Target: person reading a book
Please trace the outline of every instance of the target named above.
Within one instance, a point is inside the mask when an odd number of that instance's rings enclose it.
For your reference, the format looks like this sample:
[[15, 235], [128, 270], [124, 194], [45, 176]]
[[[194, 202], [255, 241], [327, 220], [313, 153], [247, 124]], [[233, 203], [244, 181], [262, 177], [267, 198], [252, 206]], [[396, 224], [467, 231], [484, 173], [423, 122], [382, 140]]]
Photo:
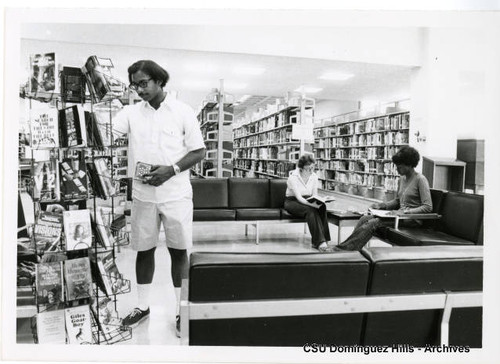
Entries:
[[[392, 161], [396, 165], [398, 173], [401, 175], [399, 182], [396, 198], [391, 201], [373, 204], [371, 208], [383, 210], [389, 210], [393, 211], [393, 215], [428, 213], [432, 212], [432, 203], [429, 184], [425, 176], [415, 171], [415, 167], [417, 166], [420, 159], [420, 155], [416, 149], [408, 146], [404, 146], [392, 157]], [[332, 250], [361, 250], [373, 235], [377, 233], [383, 235], [383, 232], [387, 227], [394, 226], [394, 218], [383, 218], [372, 215], [365, 215], [360, 219], [351, 235], [343, 242], [337, 246], [332, 248]], [[421, 221], [417, 220], [402, 220], [399, 225], [408, 227], [412, 226], [421, 225]]]
[[189, 265], [187, 251], [192, 245], [193, 194], [190, 179], [190, 168], [205, 157], [205, 146], [197, 118], [192, 108], [166, 93], [163, 89], [169, 79], [168, 72], [152, 60], [140, 60], [128, 67], [129, 88], [137, 92], [142, 101], [133, 105], [125, 106], [113, 120], [113, 126], [119, 139], [124, 134], [128, 134], [128, 176], [133, 178], [137, 163], [141, 162], [153, 165], [143, 181], [134, 180], [132, 187], [131, 228], [131, 246], [137, 253], [135, 263], [138, 299], [137, 306], [123, 319], [122, 324], [126, 326], [134, 326], [150, 315], [150, 292], [155, 269], [155, 255], [161, 224], [164, 228], [167, 248], [171, 259], [171, 275], [177, 300], [176, 331], [180, 337], [179, 309], [181, 281], [187, 277]]
[[307, 154], [300, 157], [297, 164], [297, 168], [293, 170], [288, 178], [287, 183], [286, 196], [284, 206], [285, 210], [294, 216], [301, 218], [305, 218], [312, 236], [311, 240], [313, 247], [321, 251], [326, 251], [330, 240], [330, 235], [327, 216], [326, 204], [319, 201], [313, 202], [306, 200], [312, 196], [317, 195], [319, 183], [318, 176], [314, 173], [315, 161], [313, 156]]

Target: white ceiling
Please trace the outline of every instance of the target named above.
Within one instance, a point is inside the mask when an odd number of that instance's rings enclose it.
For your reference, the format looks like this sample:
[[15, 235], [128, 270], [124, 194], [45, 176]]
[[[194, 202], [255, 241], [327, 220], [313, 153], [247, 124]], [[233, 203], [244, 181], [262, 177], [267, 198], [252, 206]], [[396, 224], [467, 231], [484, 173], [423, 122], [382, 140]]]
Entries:
[[[154, 30], [148, 25], [92, 24], [30, 24], [23, 27], [21, 34], [21, 61], [26, 62], [27, 54], [34, 53], [55, 51], [59, 58], [58, 62], [64, 65], [83, 65], [87, 57], [94, 54], [112, 59], [115, 65], [116, 75], [127, 82], [126, 68], [137, 59], [153, 59], [165, 67], [171, 75], [171, 80], [167, 86], [179, 93], [179, 97], [196, 108], [211, 89], [219, 87], [219, 80], [223, 78], [226, 91], [238, 98], [243, 95], [252, 95], [282, 97], [301, 86], [310, 86], [322, 88], [320, 92], [307, 94], [317, 100], [373, 101], [386, 102], [399, 100], [410, 96], [410, 78], [415, 66], [409, 65], [397, 65], [328, 59], [311, 58], [310, 53], [297, 57], [255, 54], [258, 47], [249, 45], [247, 54], [240, 46], [236, 47], [241, 53], [214, 51], [205, 50], [208, 47], [193, 45], [194, 50], [174, 48], [171, 46], [179, 47], [179, 33], [187, 40], [183, 44], [196, 44], [196, 37], [200, 37], [200, 29], [187, 26], [155, 26]], [[331, 81], [319, 79], [322, 74], [333, 71], [349, 73], [355, 76], [345, 81]], [[241, 75], [234, 71], [234, 67], [259, 67], [265, 70], [261, 75]], [[288, 47], [293, 46], [293, 33], [289, 39], [282, 39]], [[257, 36], [240, 42], [257, 42], [261, 39]], [[177, 42], [164, 41], [171, 35]], [[346, 29], [340, 29], [336, 34], [346, 34]], [[220, 32], [231, 32], [231, 28], [227, 27]], [[402, 51], [395, 48], [394, 53]], [[255, 35], [259, 31], [255, 27]], [[223, 49], [231, 49], [230, 45]]]

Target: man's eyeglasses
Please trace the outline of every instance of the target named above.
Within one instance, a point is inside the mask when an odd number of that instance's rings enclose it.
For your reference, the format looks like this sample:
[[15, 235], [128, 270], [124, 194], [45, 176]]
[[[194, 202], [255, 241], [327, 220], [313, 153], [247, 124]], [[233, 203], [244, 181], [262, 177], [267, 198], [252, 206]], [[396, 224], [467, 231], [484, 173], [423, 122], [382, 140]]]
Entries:
[[149, 81], [153, 79], [151, 78], [148, 79], [139, 81], [138, 83], [131, 83], [129, 86], [129, 88], [135, 91], [136, 91], [140, 88], [145, 89], [148, 85]]

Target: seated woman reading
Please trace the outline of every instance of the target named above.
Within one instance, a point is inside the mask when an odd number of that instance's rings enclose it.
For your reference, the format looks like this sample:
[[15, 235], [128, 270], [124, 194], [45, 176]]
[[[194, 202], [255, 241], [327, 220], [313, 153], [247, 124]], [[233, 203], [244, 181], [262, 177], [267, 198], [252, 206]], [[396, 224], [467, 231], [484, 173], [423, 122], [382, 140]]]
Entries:
[[327, 251], [330, 238], [327, 216], [326, 205], [309, 202], [305, 199], [317, 193], [319, 183], [318, 177], [314, 172], [314, 167], [315, 159], [310, 155], [302, 155], [297, 163], [297, 167], [289, 176], [287, 183], [286, 197], [284, 207], [287, 212], [296, 217], [305, 218], [312, 236], [312, 246], [321, 251]]
[[[396, 165], [398, 173], [401, 175], [396, 198], [388, 202], [375, 204], [370, 207], [385, 210], [394, 210], [395, 214], [409, 214], [428, 213], [432, 212], [432, 201], [428, 182], [426, 177], [414, 170], [420, 160], [420, 156], [417, 150], [408, 146], [404, 146], [392, 158], [393, 163]], [[371, 215], [366, 215], [360, 219], [351, 235], [342, 243], [332, 249], [335, 250], [361, 250], [364, 246], [377, 231], [381, 231], [386, 227], [394, 226], [394, 219], [377, 218]], [[402, 220], [399, 225], [408, 227], [410, 226], [421, 225], [421, 221], [415, 220]]]

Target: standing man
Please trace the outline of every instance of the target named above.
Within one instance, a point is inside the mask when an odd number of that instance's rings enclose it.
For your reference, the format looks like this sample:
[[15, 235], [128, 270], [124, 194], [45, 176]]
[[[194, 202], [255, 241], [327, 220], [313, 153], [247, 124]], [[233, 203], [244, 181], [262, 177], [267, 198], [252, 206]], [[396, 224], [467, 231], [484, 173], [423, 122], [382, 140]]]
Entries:
[[137, 282], [138, 304], [123, 320], [123, 325], [134, 326], [150, 315], [149, 302], [151, 286], [155, 268], [155, 254], [161, 223], [164, 228], [167, 246], [171, 260], [171, 273], [177, 301], [176, 332], [180, 337], [180, 322], [179, 309], [181, 281], [188, 276], [188, 258], [187, 251], [192, 245], [192, 218], [193, 212], [192, 191], [189, 168], [204, 158], [205, 146], [196, 116], [189, 106], [167, 95], [163, 88], [169, 79], [168, 72], [151, 60], [139, 60], [128, 68], [128, 73], [131, 89], [136, 91], [143, 101], [124, 108], [113, 121], [114, 130], [128, 135], [129, 144], [128, 157], [128, 176], [133, 177], [137, 161], [153, 165], [151, 172], [145, 175], [145, 181], [133, 180], [133, 199], [131, 213], [131, 242], [133, 249], [137, 251], [135, 268]]

